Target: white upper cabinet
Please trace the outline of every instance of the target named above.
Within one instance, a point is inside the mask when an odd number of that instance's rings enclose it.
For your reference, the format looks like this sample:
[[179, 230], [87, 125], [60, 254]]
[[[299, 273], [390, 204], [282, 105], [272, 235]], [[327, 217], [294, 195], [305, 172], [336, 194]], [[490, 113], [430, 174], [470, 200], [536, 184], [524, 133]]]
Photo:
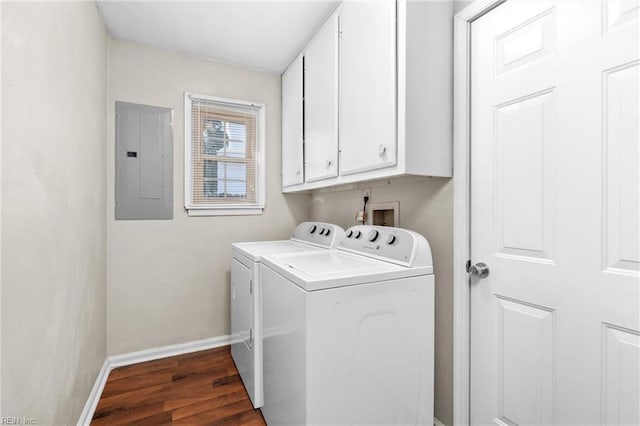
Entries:
[[303, 158], [304, 153], [303, 148], [303, 58], [300, 54], [284, 73], [282, 77], [282, 179], [284, 188], [294, 185], [302, 184], [304, 181]]
[[338, 25], [338, 16], [334, 15], [320, 30], [306, 48], [304, 54], [304, 120], [305, 164], [305, 182], [311, 182], [338, 176]]
[[[289, 104], [296, 101], [304, 104], [304, 112], [296, 112], [296, 117], [304, 117], [303, 127], [294, 119], [292, 127], [283, 129], [283, 151], [299, 152], [303, 144], [291, 142], [291, 137], [304, 131], [304, 179], [283, 179], [283, 192], [293, 192], [365, 181], [405, 176], [452, 176], [452, 120], [453, 4], [451, 0], [435, 1], [409, 0], [347, 0], [342, 4], [305, 49], [304, 100], [298, 82], [290, 89], [285, 81], [300, 59], [296, 59], [283, 78], [283, 115], [291, 115]], [[298, 170], [301, 153], [292, 159], [283, 158], [283, 178]], [[288, 126], [286, 117], [282, 126]]]
[[395, 88], [396, 76], [396, 2], [387, 0], [373, 0], [371, 1], [348, 1], [344, 3], [340, 15], [340, 82], [341, 92], [340, 115], [340, 175], [346, 175], [396, 165], [396, 94]]

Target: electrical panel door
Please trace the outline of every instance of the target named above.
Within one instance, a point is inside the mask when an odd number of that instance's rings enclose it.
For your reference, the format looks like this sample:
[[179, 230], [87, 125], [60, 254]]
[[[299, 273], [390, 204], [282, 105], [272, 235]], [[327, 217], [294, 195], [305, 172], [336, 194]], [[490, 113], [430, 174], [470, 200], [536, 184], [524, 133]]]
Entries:
[[172, 109], [121, 102], [116, 102], [115, 122], [115, 152], [115, 216], [116, 220], [127, 219], [173, 219], [173, 160]]

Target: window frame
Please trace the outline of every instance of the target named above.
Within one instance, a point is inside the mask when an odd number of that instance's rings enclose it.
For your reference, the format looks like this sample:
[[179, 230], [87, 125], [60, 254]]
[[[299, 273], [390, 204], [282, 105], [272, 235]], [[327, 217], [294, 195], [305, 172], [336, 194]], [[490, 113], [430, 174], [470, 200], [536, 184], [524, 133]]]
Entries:
[[[262, 214], [265, 207], [266, 185], [265, 120], [266, 108], [264, 104], [248, 101], [211, 96], [189, 92], [184, 92], [184, 206], [189, 216], [215, 216], [238, 215], [257, 215]], [[239, 108], [249, 106], [257, 109], [256, 118], [256, 156], [255, 160], [256, 168], [255, 174], [256, 176], [255, 203], [243, 203], [225, 202], [217, 204], [194, 204], [192, 189], [197, 178], [193, 176], [192, 147], [194, 140], [192, 132], [192, 99], [202, 100], [221, 103], [221, 107], [232, 110], [235, 105]], [[243, 160], [238, 163], [245, 163]]]

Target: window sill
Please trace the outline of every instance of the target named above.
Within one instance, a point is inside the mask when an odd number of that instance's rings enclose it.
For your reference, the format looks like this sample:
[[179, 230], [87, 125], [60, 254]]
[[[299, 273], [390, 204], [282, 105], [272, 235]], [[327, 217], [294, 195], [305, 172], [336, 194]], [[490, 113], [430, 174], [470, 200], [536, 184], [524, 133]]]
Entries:
[[186, 208], [188, 216], [192, 217], [213, 216], [227, 216], [250, 215], [261, 215], [264, 209], [263, 207], [247, 208], [235, 208], [232, 207], [228, 208], [205, 208], [193, 209]]

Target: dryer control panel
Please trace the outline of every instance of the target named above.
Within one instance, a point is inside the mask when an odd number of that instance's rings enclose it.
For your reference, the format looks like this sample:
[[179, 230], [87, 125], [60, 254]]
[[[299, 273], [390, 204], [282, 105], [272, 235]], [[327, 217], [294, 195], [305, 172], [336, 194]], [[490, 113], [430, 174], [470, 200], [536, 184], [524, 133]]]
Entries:
[[366, 225], [357, 225], [346, 230], [344, 237], [338, 244], [339, 249], [365, 255], [405, 266], [432, 266], [432, 259], [430, 247], [425, 237], [413, 231], [400, 228]]
[[339, 242], [344, 238], [344, 230], [338, 225], [320, 222], [303, 222], [295, 228], [292, 234], [291, 239], [305, 242], [328, 248], [335, 248]]

